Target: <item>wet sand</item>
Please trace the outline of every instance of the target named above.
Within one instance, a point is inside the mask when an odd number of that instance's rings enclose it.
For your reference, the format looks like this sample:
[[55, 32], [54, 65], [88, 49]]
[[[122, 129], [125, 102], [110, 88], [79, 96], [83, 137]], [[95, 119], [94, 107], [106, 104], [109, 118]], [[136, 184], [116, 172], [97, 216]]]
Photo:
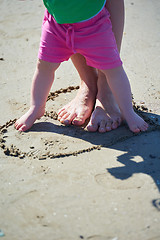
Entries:
[[1, 0], [0, 5], [1, 10], [0, 23], [0, 66], [1, 78], [0, 98], [1, 102], [0, 115], [0, 188], [1, 195], [0, 200], [0, 238], [8, 240], [39, 240], [43, 239], [60, 240], [118, 240], [131, 239], [156, 240], [160, 239], [160, 230], [159, 225], [160, 215], [160, 86], [159, 60], [160, 52], [160, 19], [159, 15], [160, 3], [156, 1], [132, 1], [126, 0], [126, 20], [122, 50], [122, 59], [127, 73], [130, 79], [133, 96], [133, 105], [137, 112], [144, 117], [149, 124], [148, 132], [135, 135], [130, 132], [125, 124], [113, 131], [105, 134], [95, 133], [88, 133], [85, 128], [71, 126], [65, 127], [57, 121], [57, 110], [71, 100], [76, 94], [79, 83], [79, 76], [70, 61], [63, 63], [56, 73], [56, 78], [50, 93], [47, 103], [45, 116], [36, 122], [29, 132], [20, 133], [14, 129], [14, 121], [28, 109], [30, 96], [30, 86], [36, 63], [44, 7], [40, 1], [14, 1], [8, 2]]

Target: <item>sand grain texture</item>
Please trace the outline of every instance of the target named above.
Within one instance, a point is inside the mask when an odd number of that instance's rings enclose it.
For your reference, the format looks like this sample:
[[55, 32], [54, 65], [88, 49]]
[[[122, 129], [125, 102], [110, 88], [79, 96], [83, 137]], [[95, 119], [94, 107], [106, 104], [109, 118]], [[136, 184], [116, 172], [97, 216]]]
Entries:
[[14, 128], [15, 119], [22, 115], [27, 109], [29, 105], [31, 80], [35, 68], [44, 9], [41, 1], [35, 0], [22, 1], [14, 0], [10, 1], [0, 0], [1, 15], [0, 20], [0, 99], [1, 103], [0, 112], [0, 206], [0, 228], [4, 234], [2, 239], [9, 240], [40, 240], [44, 239], [55, 240], [78, 240], [82, 239], [89, 240], [156, 240], [160, 239], [160, 230], [159, 226], [160, 216], [160, 111], [160, 75], [159, 71], [160, 53], [160, 19], [159, 15], [160, 5], [159, 1], [126, 0], [126, 22], [122, 50], [122, 59], [131, 83], [135, 108], [146, 120], [151, 125], [146, 133], [135, 135], [131, 133], [125, 125], [114, 131], [105, 134], [89, 133], [85, 129], [72, 126], [66, 127], [60, 124], [56, 119], [58, 109], [68, 102], [75, 96], [79, 82], [78, 74], [70, 61], [63, 63], [56, 73], [56, 78], [47, 102], [46, 115], [36, 122], [29, 132], [23, 133], [17, 132]]

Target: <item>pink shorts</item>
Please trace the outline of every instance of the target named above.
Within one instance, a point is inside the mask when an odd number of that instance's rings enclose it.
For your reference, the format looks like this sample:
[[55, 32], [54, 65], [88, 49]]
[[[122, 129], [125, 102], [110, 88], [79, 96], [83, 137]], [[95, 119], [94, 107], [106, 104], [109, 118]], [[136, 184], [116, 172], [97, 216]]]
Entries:
[[42, 33], [38, 57], [42, 60], [49, 62], [59, 63], [68, 60], [73, 54], [78, 53], [84, 56], [88, 65], [98, 69], [111, 69], [122, 65], [115, 39], [112, 29], [109, 12], [104, 8], [101, 12], [91, 19], [86, 21], [77, 23], [69, 24], [58, 24], [55, 20], [53, 16], [49, 14], [46, 9], [42, 27]]

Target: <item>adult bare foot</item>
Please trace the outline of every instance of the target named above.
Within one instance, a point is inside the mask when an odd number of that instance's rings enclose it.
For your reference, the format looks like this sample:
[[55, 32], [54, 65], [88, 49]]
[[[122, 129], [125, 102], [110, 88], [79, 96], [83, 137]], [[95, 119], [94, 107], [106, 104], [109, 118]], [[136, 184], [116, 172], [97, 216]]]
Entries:
[[112, 102], [110, 102], [105, 101], [109, 99], [108, 98], [107, 96], [106, 99], [102, 100], [105, 102], [102, 102], [97, 99], [96, 102], [95, 108], [91, 116], [91, 118], [87, 126], [88, 131], [93, 132], [98, 131], [102, 133], [108, 131], [110, 131], [117, 128], [121, 124], [122, 120], [122, 116], [118, 107]]
[[36, 120], [37, 119], [38, 119], [44, 115], [45, 109], [44, 107], [39, 107], [31, 106], [29, 110], [21, 117], [17, 120], [15, 124], [15, 128], [19, 131], [23, 131], [22, 132], [26, 131], [31, 128], [33, 124]]
[[95, 103], [96, 91], [96, 87], [93, 88], [93, 84], [91, 88], [89, 88], [86, 84], [85, 82], [81, 82], [81, 84], [77, 94], [75, 98], [70, 102], [58, 111], [58, 120], [62, 123], [66, 125], [73, 124], [78, 126], [83, 125], [87, 118], [89, 118], [93, 109]]
[[71, 57], [72, 61], [78, 72], [81, 79], [80, 89], [79, 89], [77, 94], [75, 98], [70, 102], [58, 111], [58, 120], [62, 123], [66, 125], [73, 124], [78, 126], [83, 125], [87, 118], [89, 118], [93, 109], [95, 102], [97, 91], [97, 71], [93, 68], [89, 66], [86, 65], [86, 61], [84, 57], [80, 54], [76, 54]]
[[112, 129], [116, 129], [121, 124], [122, 120], [122, 115], [118, 106], [108, 85], [105, 77], [106, 76], [101, 73], [99, 73], [98, 84], [98, 92], [96, 101], [95, 108], [92, 114], [89, 122], [87, 126], [88, 131], [89, 131], [93, 132], [98, 131], [102, 133], [107, 131], [111, 131]]

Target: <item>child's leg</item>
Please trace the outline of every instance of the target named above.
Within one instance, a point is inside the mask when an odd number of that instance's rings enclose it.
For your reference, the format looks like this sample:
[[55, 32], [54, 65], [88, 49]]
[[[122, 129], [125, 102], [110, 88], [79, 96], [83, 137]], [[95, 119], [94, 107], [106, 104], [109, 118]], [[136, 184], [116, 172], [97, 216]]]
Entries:
[[130, 84], [127, 76], [122, 66], [113, 69], [103, 70], [102, 71], [106, 76], [109, 85], [118, 104], [123, 115], [123, 116], [127, 123], [131, 131], [137, 133], [141, 131], [146, 131], [148, 127], [148, 124], [139, 116], [134, 112], [132, 105], [132, 100]]
[[31, 90], [31, 103], [30, 108], [27, 113], [25, 113], [22, 117], [17, 120], [15, 124], [15, 128], [20, 131], [24, 131], [28, 130], [32, 126], [36, 119], [37, 119], [43, 116], [45, 111], [45, 106], [48, 95], [54, 79], [54, 73], [60, 64], [58, 63], [51, 63], [40, 60], [38, 60], [38, 61], [35, 73], [32, 81]]

